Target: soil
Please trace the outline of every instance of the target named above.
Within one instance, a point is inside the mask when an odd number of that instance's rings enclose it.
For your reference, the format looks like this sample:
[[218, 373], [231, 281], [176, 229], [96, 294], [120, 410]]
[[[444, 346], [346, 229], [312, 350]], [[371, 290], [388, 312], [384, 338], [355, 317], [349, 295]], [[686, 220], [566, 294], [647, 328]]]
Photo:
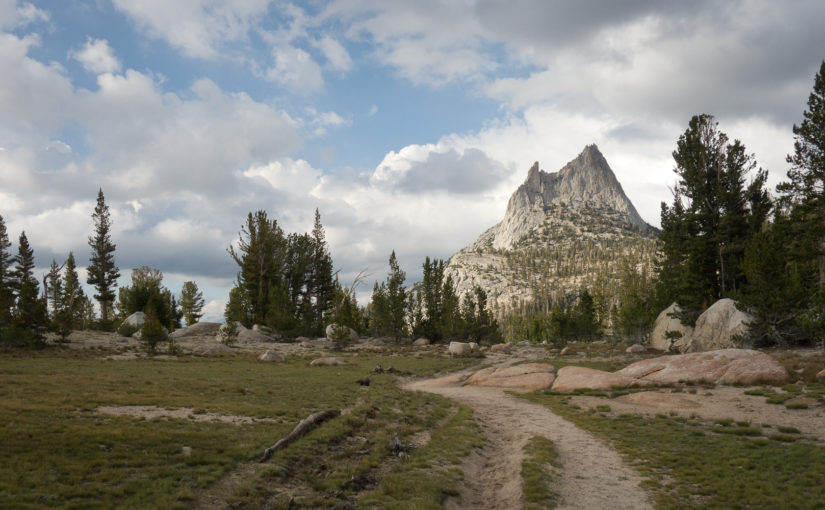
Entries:
[[524, 507], [521, 473], [524, 446], [531, 437], [539, 435], [549, 439], [557, 450], [562, 468], [553, 482], [558, 509], [587, 508], [635, 509], [651, 508], [646, 495], [639, 487], [642, 478], [622, 461], [617, 452], [595, 437], [556, 415], [548, 408], [515, 397], [498, 388], [466, 386], [460, 384], [471, 372], [467, 371], [444, 377], [406, 383], [406, 389], [436, 393], [471, 407], [486, 437], [485, 445], [479, 450], [470, 454], [463, 464], [464, 478], [457, 488], [460, 497], [448, 500], [447, 509], [510, 509]]
[[695, 394], [681, 392], [675, 393], [667, 389], [630, 394], [610, 399], [600, 397], [576, 396], [571, 399], [571, 404], [578, 405], [583, 408], [594, 408], [599, 405], [609, 405], [612, 412], [653, 416], [657, 414], [675, 415], [706, 420], [720, 420], [731, 419], [737, 422], [747, 422], [758, 428], [768, 424], [775, 429], [780, 426], [797, 428], [805, 437], [819, 441], [825, 441], [825, 429], [822, 425], [825, 414], [825, 406], [820, 402], [809, 398], [809, 409], [788, 409], [784, 405], [768, 404], [764, 396], [748, 395], [744, 394], [749, 388], [720, 386], [710, 389], [699, 388]]
[[96, 409], [98, 413], [121, 416], [128, 416], [136, 418], [151, 419], [165, 418], [184, 419], [189, 419], [193, 421], [216, 421], [238, 425], [243, 425], [260, 422], [274, 422], [278, 423], [282, 420], [267, 418], [257, 418], [248, 416], [232, 415], [227, 415], [205, 412], [197, 412], [192, 408], [163, 408], [150, 405], [144, 406], [101, 406]]

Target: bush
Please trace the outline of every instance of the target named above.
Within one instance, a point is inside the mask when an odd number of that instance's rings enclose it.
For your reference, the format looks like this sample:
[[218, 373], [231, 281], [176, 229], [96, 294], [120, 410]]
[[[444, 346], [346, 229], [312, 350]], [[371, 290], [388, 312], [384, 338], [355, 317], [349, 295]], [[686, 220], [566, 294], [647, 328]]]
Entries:
[[145, 322], [141, 329], [141, 333], [140, 340], [147, 352], [153, 354], [156, 352], [157, 346], [160, 342], [169, 341], [169, 337], [167, 332], [156, 317], [152, 314], [147, 314]]
[[141, 330], [142, 327], [124, 322], [117, 328], [117, 333], [125, 337], [131, 337], [137, 332]]
[[224, 325], [220, 327], [219, 332], [220, 339], [221, 343], [225, 345], [230, 346], [236, 343], [238, 338], [239, 332], [238, 323], [235, 321], [227, 321]]

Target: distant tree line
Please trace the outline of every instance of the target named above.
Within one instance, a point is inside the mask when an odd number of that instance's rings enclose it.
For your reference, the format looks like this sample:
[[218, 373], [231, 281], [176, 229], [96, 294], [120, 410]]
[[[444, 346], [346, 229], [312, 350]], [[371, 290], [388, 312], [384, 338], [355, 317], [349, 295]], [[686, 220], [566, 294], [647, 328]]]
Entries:
[[34, 274], [34, 252], [24, 231], [19, 234], [17, 255], [13, 255], [4, 218], [0, 215], [0, 345], [22, 347], [41, 347], [45, 345], [43, 334], [53, 330], [64, 342], [72, 331], [91, 328], [112, 331], [117, 329], [123, 319], [137, 311], [146, 312], [148, 329], [158, 329], [160, 338], [166, 339], [167, 332], [179, 327], [183, 318], [188, 326], [200, 318], [204, 303], [202, 295], [194, 282], [184, 282], [179, 303], [173, 294], [161, 284], [163, 276], [159, 270], [143, 267], [132, 270], [132, 285], [117, 289], [120, 273], [114, 258], [116, 246], [111, 239], [111, 219], [103, 191], [99, 190], [93, 214], [94, 234], [87, 239], [91, 250], [87, 269], [87, 284], [93, 287], [100, 312], [98, 318], [91, 299], [85, 293], [79, 279], [74, 253], [70, 252], [62, 265], [53, 260], [43, 280], [43, 290]]

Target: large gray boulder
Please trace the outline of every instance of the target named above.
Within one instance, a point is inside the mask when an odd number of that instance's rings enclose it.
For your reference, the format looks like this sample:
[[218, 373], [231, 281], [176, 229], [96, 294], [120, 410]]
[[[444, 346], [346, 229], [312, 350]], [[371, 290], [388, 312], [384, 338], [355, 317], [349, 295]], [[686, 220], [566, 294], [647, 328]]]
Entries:
[[[274, 339], [273, 338], [261, 332], [246, 328], [240, 322], [236, 322], [237, 332], [238, 332], [237, 343], [250, 344], [270, 342]], [[226, 323], [219, 326], [216, 336], [216, 340], [222, 341], [223, 337], [222, 333], [227, 329]]]
[[463, 356], [472, 354], [473, 349], [470, 343], [452, 341], [449, 345], [448, 350], [449, 354], [455, 356]]
[[[659, 314], [655, 321], [651, 335], [651, 346], [655, 348], [666, 352], [675, 351], [683, 352], [693, 333], [693, 328], [684, 324], [677, 318], [672, 315], [679, 312], [679, 308], [677, 304], [673, 303]], [[672, 340], [666, 336], [668, 332], [678, 332], [682, 336]]]
[[350, 327], [332, 323], [325, 328], [325, 334], [327, 339], [333, 340], [338, 339], [343, 340], [347, 340], [351, 342], [355, 342], [359, 340], [359, 336], [357, 332]]
[[737, 309], [733, 300], [725, 297], [715, 303], [699, 316], [694, 329], [683, 349], [684, 352], [701, 352], [720, 349], [737, 348], [742, 346], [741, 342], [738, 337], [744, 336], [748, 331], [748, 323], [753, 319], [750, 315]]
[[145, 322], [145, 314], [141, 311], [137, 311], [132, 314], [125, 319], [124, 318], [123, 324], [135, 327], [142, 327]]

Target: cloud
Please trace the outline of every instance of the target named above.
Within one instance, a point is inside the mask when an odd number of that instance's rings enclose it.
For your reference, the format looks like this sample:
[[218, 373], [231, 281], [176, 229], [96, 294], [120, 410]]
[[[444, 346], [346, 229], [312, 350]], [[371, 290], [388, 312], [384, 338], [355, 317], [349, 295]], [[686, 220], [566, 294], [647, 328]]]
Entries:
[[333, 70], [345, 73], [351, 70], [353, 64], [350, 56], [345, 47], [340, 42], [330, 37], [326, 36], [314, 42], [314, 46], [318, 48], [322, 53], [327, 61], [329, 67]]
[[22, 27], [40, 21], [47, 22], [51, 19], [48, 12], [38, 8], [29, 2], [20, 3], [16, 0], [0, 0], [0, 29], [4, 29]]
[[488, 190], [499, 184], [508, 173], [506, 169], [500, 162], [492, 160], [481, 150], [474, 148], [468, 148], [459, 153], [454, 147], [440, 153], [434, 146], [411, 145], [404, 148], [397, 152], [390, 152], [379, 165], [374, 174], [371, 182], [377, 185], [392, 185], [394, 190], [415, 193], [447, 192], [458, 194], [474, 194]]
[[274, 47], [272, 53], [274, 62], [272, 67], [268, 69], [265, 75], [267, 79], [283, 86], [293, 92], [306, 94], [316, 92], [322, 89], [324, 83], [321, 68], [305, 50], [289, 45]]
[[162, 39], [188, 56], [197, 58], [212, 59], [219, 57], [225, 45], [245, 39], [250, 31], [269, 7], [269, 0], [235, 0], [228, 2], [217, 0], [190, 0], [171, 2], [163, 0], [145, 0], [138, 2], [127, 0], [114, 0], [115, 7], [129, 16], [140, 29], [152, 37]]
[[121, 63], [114, 54], [107, 40], [87, 38], [87, 41], [81, 49], [70, 52], [70, 56], [80, 62], [86, 70], [96, 74], [111, 73], [121, 70]]

